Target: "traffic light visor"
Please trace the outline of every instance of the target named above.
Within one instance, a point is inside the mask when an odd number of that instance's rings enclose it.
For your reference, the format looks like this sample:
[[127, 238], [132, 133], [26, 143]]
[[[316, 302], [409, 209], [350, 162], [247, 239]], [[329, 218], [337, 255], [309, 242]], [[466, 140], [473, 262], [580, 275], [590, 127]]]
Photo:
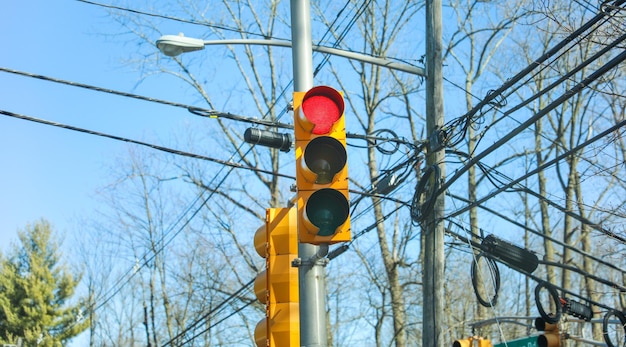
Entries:
[[456, 340], [454, 341], [452, 346], [455, 347], [471, 347], [472, 345], [472, 340], [470, 339], [462, 339], [460, 340]]
[[255, 338], [256, 346], [259, 347], [266, 347], [267, 345], [267, 340], [268, 330], [267, 319], [262, 319], [262, 320], [258, 322], [255, 328]]
[[304, 151], [303, 172], [307, 181], [317, 184], [328, 184], [332, 182], [335, 175], [341, 171], [345, 167], [347, 159], [347, 154], [344, 146], [341, 142], [334, 138], [325, 136], [315, 138], [311, 141]]
[[559, 335], [555, 333], [553, 333], [549, 334], [539, 335], [537, 338], [537, 345], [540, 347], [559, 347], [561, 344]]
[[328, 134], [331, 130], [333, 124], [339, 120], [343, 114], [344, 110], [344, 101], [342, 95], [333, 88], [325, 86], [318, 86], [311, 89], [304, 95], [299, 115], [302, 121], [309, 124], [311, 133], [315, 135], [319, 135]]
[[313, 225], [314, 227], [319, 229], [317, 236], [330, 236], [335, 234], [337, 228], [343, 224], [347, 219], [349, 215], [349, 203], [345, 196], [339, 191], [332, 189], [322, 189], [315, 192], [311, 195], [306, 203], [306, 208], [305, 213], [306, 221]]
[[261, 303], [265, 304], [267, 303], [268, 295], [267, 278], [267, 274], [266, 270], [264, 270], [256, 276], [254, 283], [254, 288], [255, 294], [257, 298]]

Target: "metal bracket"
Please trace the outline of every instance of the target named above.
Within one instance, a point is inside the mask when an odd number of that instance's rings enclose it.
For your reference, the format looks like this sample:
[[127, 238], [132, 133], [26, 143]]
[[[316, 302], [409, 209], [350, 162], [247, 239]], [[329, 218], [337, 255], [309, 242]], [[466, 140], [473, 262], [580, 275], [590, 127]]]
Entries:
[[445, 146], [446, 139], [447, 135], [445, 131], [439, 127], [435, 128], [429, 137], [428, 146], [428, 151], [431, 153], [443, 149]]
[[292, 262], [292, 267], [302, 267], [325, 266], [329, 263], [329, 259], [327, 258], [329, 246], [328, 244], [320, 244], [317, 253], [309, 258], [304, 260], [300, 258], [295, 258]]
[[292, 267], [302, 267], [325, 266], [329, 264], [329, 260], [328, 258], [324, 258], [318, 259], [314, 256], [308, 259], [304, 260], [300, 258], [296, 258], [291, 262]]

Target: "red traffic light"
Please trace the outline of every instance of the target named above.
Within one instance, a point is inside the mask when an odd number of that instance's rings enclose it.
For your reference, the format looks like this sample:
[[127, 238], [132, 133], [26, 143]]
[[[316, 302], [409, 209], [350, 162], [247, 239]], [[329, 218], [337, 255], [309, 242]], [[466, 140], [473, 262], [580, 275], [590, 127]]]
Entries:
[[341, 118], [344, 112], [344, 103], [343, 96], [333, 88], [325, 86], [318, 86], [311, 89], [304, 94], [300, 111], [298, 114], [300, 118], [300, 122], [306, 124], [307, 128], [305, 130], [315, 135], [321, 135], [330, 133], [333, 125]]
[[328, 86], [317, 86], [305, 92], [294, 92], [294, 125], [296, 144], [296, 172], [299, 238], [301, 243], [321, 244], [325, 243], [330, 244], [351, 240], [349, 210], [347, 154], [343, 94]]

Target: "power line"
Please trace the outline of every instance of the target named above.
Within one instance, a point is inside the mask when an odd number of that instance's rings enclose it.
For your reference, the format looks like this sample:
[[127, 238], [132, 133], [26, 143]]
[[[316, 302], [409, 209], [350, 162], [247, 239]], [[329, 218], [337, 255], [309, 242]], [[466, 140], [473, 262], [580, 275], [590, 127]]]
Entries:
[[[120, 292], [123, 287], [130, 281], [139, 270], [145, 266], [151, 261], [169, 245], [184, 229], [208, 202], [212, 197], [216, 190], [213, 190], [209, 195], [191, 215], [183, 225], [166, 241], [165, 240], [173, 229], [203, 196], [203, 191], [198, 196], [178, 219], [170, 227], [157, 242], [157, 245], [162, 243], [162, 245], [147, 258], [149, 253], [147, 250], [141, 258], [143, 262], [141, 264], [138, 268], [132, 267], [111, 287], [111, 289], [104, 294], [105, 299], [95, 307], [90, 308], [95, 311], [102, 307]], [[230, 166], [230, 170], [215, 187], [220, 187], [228, 177], [234, 168]], [[222, 166], [219, 172], [214, 175], [211, 182], [215, 181], [219, 176], [221, 172], [226, 166]], [[231, 159], [237, 152], [237, 151], [231, 155]], [[129, 277], [125, 280], [124, 278], [130, 273]], [[248, 154], [245, 152], [244, 156]], [[112, 292], [111, 295], [107, 293]], [[95, 303], [91, 305], [92, 307]]]
[[440, 194], [450, 187], [450, 185], [460, 178], [469, 168], [507, 142], [541, 118], [579, 92], [607, 72], [617, 66], [626, 59], [626, 51], [623, 51], [615, 57], [595, 71], [544, 108], [540, 110], [531, 117], [525, 121], [519, 126], [513, 129], [508, 133], [482, 152], [473, 157], [469, 160], [467, 164], [457, 170], [453, 177], [446, 181], [436, 194]]
[[[449, 228], [446, 228], [445, 233], [469, 245], [474, 250], [483, 251], [483, 246], [470, 238], [465, 237], [453, 231]], [[611, 309], [611, 307], [583, 296], [581, 294], [575, 293], [567, 289], [559, 287], [553, 284], [551, 284], [564, 293], [565, 293], [578, 298], [596, 306], [607, 309]], [[539, 260], [539, 263], [550, 266], [555, 266], [578, 272], [579, 273], [587, 273], [582, 270], [561, 264]], [[530, 273], [516, 267], [514, 270], [539, 283], [544, 282], [542, 279]], [[457, 224], [456, 222], [452, 221], [448, 218], [446, 218], [447, 220], [461, 228], [467, 233], [468, 232], [464, 227]], [[601, 279], [601, 284], [608, 281]], [[592, 280], [595, 276], [591, 275]]]
[[[510, 79], [497, 90], [490, 90], [483, 100], [466, 114], [451, 121], [444, 125], [444, 130], [448, 139], [448, 146], [456, 146], [465, 136], [467, 129], [472, 121], [475, 114], [479, 112], [481, 116], [494, 109], [504, 115], [486, 128], [492, 127], [498, 122], [511, 115], [514, 112], [520, 109], [556, 87], [565, 81], [591, 63], [599, 58], [624, 40], [624, 35], [618, 38], [595, 54], [574, 68], [569, 70], [559, 79], [540, 91], [528, 98], [524, 98], [523, 102], [505, 112], [499, 111], [506, 103], [506, 99], [522, 87], [530, 82], [534, 78], [553, 64], [560, 58], [570, 51], [579, 43], [589, 36], [603, 24], [609, 21], [611, 17], [607, 17], [602, 23], [588, 32], [583, 36], [569, 37], [555, 46], [560, 48], [541, 61], [542, 64], [536, 63], [539, 59], [525, 69], [529, 73], [538, 66], [541, 68], [531, 76], [510, 91], [504, 95], [504, 92], [524, 77], [519, 72], [514, 78]], [[550, 58], [557, 53], [559, 49], [566, 46], [570, 43], [570, 47], [559, 54], [550, 62], [543, 64], [544, 61]], [[462, 124], [462, 130], [455, 135], [449, 135], [450, 131]], [[463, 90], [464, 89], [448, 80], [453, 85]], [[486, 111], [482, 108], [488, 105], [490, 106]], [[585, 31], [580, 31], [581, 36]], [[540, 135], [545, 138], [545, 135]]]
[[[527, 178], [551, 166], [592, 143], [597, 141], [603, 138], [609, 134], [626, 125], [626, 120], [623, 120], [588, 140], [571, 149], [571, 150], [563, 153], [552, 160], [545, 163], [539, 167], [525, 174], [482, 198], [470, 203], [467, 206], [449, 214], [446, 218], [451, 218], [467, 211], [471, 208], [479, 205], [503, 191], [517, 184]], [[623, 243], [626, 243], [626, 238], [620, 236], [596, 223], [594, 223], [583, 217], [566, 210], [548, 199], [544, 200], [549, 203], [566, 214], [574, 218], [600, 232]], [[439, 191], [446, 191], [443, 188]]]
[[[576, 252], [583, 256], [588, 258], [619, 272], [626, 274], [625, 270], [613, 264], [577, 248], [538, 231], [527, 226], [508, 217], [501, 213], [482, 204], [476, 206], [514, 225], [530, 232], [545, 239], [555, 243], [561, 246]], [[460, 200], [465, 203], [470, 204], [473, 202], [463, 197], [449, 193], [446, 194], [454, 199]]]
[[272, 171], [246, 166], [239, 164], [205, 156], [182, 151], [144, 142], [113, 135], [103, 133], [73, 126], [55, 122], [2, 110], [0, 110], [0, 114], [15, 118], [21, 119], [61, 128], [93, 135], [143, 146], [144, 146], [168, 153], [217, 163], [226, 166], [258, 172], [282, 177], [292, 179], [296, 178], [293, 176], [287, 175]]
[[[272, 128], [278, 128], [292, 130], [294, 125], [273, 121], [264, 120], [264, 118], [246, 117], [226, 112], [211, 110], [189, 105], [140, 95], [111, 89], [65, 80], [33, 73], [11, 69], [10, 68], [0, 67], [0, 71], [56, 83], [68, 85], [85, 89], [126, 97], [159, 104], [183, 108], [198, 116], [215, 119], [222, 118], [250, 124], [263, 125]], [[413, 143], [404, 139], [348, 133], [345, 135], [349, 138], [368, 140], [395, 142], [400, 144], [413, 145]], [[287, 112], [286, 108], [283, 112]], [[281, 95], [285, 92], [284, 90]]]
[[231, 113], [205, 109], [180, 103], [159, 99], [139, 95], [91, 85], [56, 78], [28, 72], [21, 71], [3, 67], [0, 67], [0, 71], [38, 79], [72, 86], [105, 93], [146, 101], [176, 107], [183, 108], [196, 115], [209, 118], [222, 118], [255, 124], [278, 128], [293, 129], [292, 125], [274, 122], [256, 118], [239, 116]]
[[81, 2], [88, 4], [111, 9], [138, 14], [140, 15], [154, 17], [169, 20], [175, 21], [188, 24], [199, 25], [222, 30], [229, 31], [242, 34], [247, 34], [253, 36], [257, 36], [265, 38], [281, 39], [282, 38], [272, 37], [267, 35], [230, 27], [222, 25], [208, 23], [191, 19], [186, 19], [169, 16], [153, 13], [143, 11], [134, 9], [107, 4], [100, 3], [92, 1], [84, 0], [75, 0]]
[[[610, 13], [610, 9], [609, 11], [599, 13], [554, 46], [530, 64], [519, 72], [513, 77], [509, 79], [500, 87], [492, 93], [491, 93], [464, 115], [464, 117], [470, 118], [491, 102], [509, 88], [529, 74], [538, 66], [542, 66], [544, 62], [560, 51], [561, 49], [580, 36], [586, 31], [592, 27]], [[615, 2], [618, 5], [625, 2], [626, 0], [619, 0]]]
[[[215, 307], [201, 316], [175, 336], [162, 345], [161, 347], [166, 347], [173, 344], [176, 340], [184, 336], [185, 334], [193, 329], [204, 320], [206, 319], [212, 314], [230, 301], [237, 297], [243, 291], [248, 288], [254, 283], [255, 279], [254, 278], [251, 280], [236, 291], [230, 295], [223, 301]], [[197, 337], [197, 335], [190, 339], [180, 344], [181, 346]], [[252, 302], [244, 306], [244, 307], [249, 306]], [[217, 322], [213, 326], [217, 324], [222, 321]], [[227, 318], [233, 315], [229, 315]], [[201, 334], [205, 332], [204, 330]]]

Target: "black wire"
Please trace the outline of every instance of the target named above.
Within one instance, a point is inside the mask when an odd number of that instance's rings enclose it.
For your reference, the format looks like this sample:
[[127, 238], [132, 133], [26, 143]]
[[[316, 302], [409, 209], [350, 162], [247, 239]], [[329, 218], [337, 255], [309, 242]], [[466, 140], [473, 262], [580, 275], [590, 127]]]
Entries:
[[617, 325], [622, 327], [625, 333], [617, 333], [614, 335], [621, 335], [622, 345], [626, 344], [626, 317], [624, 313], [614, 309], [612, 309], [607, 312], [603, 318], [602, 327], [603, 338], [607, 345], [607, 347], [621, 347], [618, 341], [612, 341], [610, 335], [608, 327], [611, 323], [611, 317], [615, 317], [619, 322]]
[[[552, 324], [556, 324], [560, 319], [562, 312], [562, 305], [558, 293], [554, 287], [549, 283], [542, 280], [535, 288], [535, 300], [536, 306], [541, 316], [545, 322]], [[549, 314], [546, 311], [541, 302], [540, 291], [545, 288], [549, 293], [550, 297], [553, 301], [556, 311]]]
[[[511, 95], [538, 74], [547, 68], [559, 58], [572, 49], [576, 45], [573, 45], [553, 59], [551, 63], [545, 64], [540, 64], [554, 55], [562, 48], [575, 39], [578, 38], [577, 43], [581, 41], [592, 33], [597, 27], [582, 37], [578, 37], [583, 33], [589, 28], [590, 23], [594, 24], [602, 19], [603, 14], [598, 14], [584, 25], [532, 63], [496, 90], [489, 91], [486, 97], [474, 107], [464, 115], [453, 120], [444, 125], [443, 129], [447, 136], [450, 147], [455, 146], [464, 139], [469, 126], [473, 126], [486, 112], [503, 107], [507, 97]], [[567, 73], [557, 81], [518, 105], [504, 114], [506, 116], [534, 100], [547, 92], [586, 66], [613, 47], [623, 40], [622, 37], [603, 49], [598, 53], [572, 70]], [[524, 75], [529, 73], [536, 68], [537, 65], [542, 67], [524, 82], [504, 96], [503, 93], [524, 77]], [[461, 130], [457, 131], [455, 135], [450, 135], [450, 133], [462, 124]], [[487, 111], [483, 110], [485, 106], [491, 106]], [[474, 115], [480, 112], [480, 115], [474, 119]], [[604, 19], [604, 22], [608, 22], [611, 17]], [[496, 98], [502, 98], [498, 102]], [[578, 36], [573, 34], [578, 32]]]
[[296, 178], [293, 176], [287, 175], [276, 172], [242, 165], [227, 161], [209, 157], [173, 149], [161, 146], [117, 136], [68, 125], [38, 118], [23, 115], [3, 110], [0, 110], [0, 114], [16, 118], [39, 123], [88, 134], [125, 142], [148, 147], [157, 150], [172, 154], [214, 162], [226, 166], [258, 172], [282, 177], [292, 179]]
[[[501, 281], [499, 269], [494, 259], [490, 257], [484, 256], [483, 257], [484, 253], [480, 252], [474, 259], [471, 266], [471, 280], [475, 295], [478, 301], [482, 306], [487, 307], [494, 307], [497, 303], [498, 295], [500, 288]], [[493, 280], [494, 286], [494, 294], [492, 298], [487, 300], [483, 298], [479, 291], [478, 274], [478, 264], [481, 258], [485, 260], [488, 266], [490, 278]]]
[[[445, 182], [441, 188], [439, 194], [449, 188], [451, 184], [457, 180], [474, 164], [509, 141], [515, 136], [557, 107], [588, 86], [607, 72], [617, 66], [626, 59], [626, 50], [625, 50], [577, 84], [558, 98], [528, 119], [519, 126], [510, 131], [507, 135], [495, 142], [489, 147], [482, 152], [473, 157], [468, 163], [456, 171], [455, 175]], [[581, 145], [575, 148], [580, 149]], [[589, 141], [584, 142], [588, 143]]]
[[[480, 251], [484, 251], [482, 245], [455, 232], [448, 228], [446, 228], [445, 233], [451, 236], [460, 240], [466, 244], [469, 244], [473, 250]], [[588, 298], [582, 296], [567, 289], [559, 287], [553, 284], [548, 284], [551, 286], [561, 291], [566, 294], [573, 296], [585, 301], [590, 304], [607, 309], [611, 309], [611, 307], [601, 303]], [[544, 283], [545, 281], [534, 275], [519, 268], [515, 268], [514, 270], [539, 283]], [[446, 219], [453, 223], [459, 225], [448, 218]]]
[[[579, 249], [547, 235], [541, 232], [531, 228], [508, 217], [499, 212], [487, 207], [483, 204], [479, 204], [476, 206], [494, 215], [503, 219], [508, 222], [513, 224], [531, 233], [541, 237], [552, 242], [576, 252], [581, 255], [595, 261], [612, 269], [620, 272], [626, 274], [625, 270], [613, 264], [603, 260]], [[460, 196], [455, 195], [448, 192], [447, 195], [455, 199], [460, 200], [466, 203], [471, 203], [471, 201], [467, 199]], [[478, 237], [480, 235], [475, 235]]]
[[[355, 23], [358, 18], [365, 10], [365, 8], [370, 4], [371, 0], [362, 3], [360, 8], [354, 15], [348, 24], [340, 34], [336, 38], [335, 42], [332, 46], [333, 48], [337, 48]], [[314, 70], [313, 75], [314, 77], [320, 72], [322, 67], [329, 61], [331, 54], [324, 54], [323, 59]], [[332, 31], [332, 26], [337, 21], [335, 20], [328, 28], [327, 32], [324, 34], [323, 38]], [[344, 6], [344, 8], [352, 1], [348, 0]], [[336, 19], [338, 16], [344, 10], [337, 14]], [[320, 39], [319, 43], [323, 42]]]
[[225, 112], [210, 110], [188, 105], [139, 95], [91, 85], [59, 79], [47, 76], [21, 71], [3, 67], [0, 67], [0, 71], [38, 79], [72, 86], [100, 92], [142, 100], [175, 107], [183, 108], [196, 115], [209, 118], [222, 118], [254, 124], [278, 128], [293, 129], [292, 125], [250, 117], [245, 117]]
[[435, 164], [427, 167], [419, 181], [416, 187], [415, 193], [412, 200], [411, 207], [411, 215], [412, 221], [418, 225], [423, 222], [433, 209], [441, 181], [441, 173], [439, 165]]
[[[168, 236], [174, 228], [189, 212], [192, 208], [202, 197], [203, 193], [201, 192], [185, 211], [170, 227], [157, 242], [156, 245], [162, 244], [156, 251], [152, 253], [148, 259], [146, 258], [150, 252], [148, 250], [141, 258], [143, 261], [138, 268], [132, 267], [110, 288], [112, 288], [95, 300], [96, 301], [103, 300], [97, 307], [91, 308], [94, 312], [107, 303], [121, 291], [125, 285], [129, 283], [134, 276], [136, 274], [151, 261], [169, 245], [184, 229], [208, 202], [212, 197], [215, 191], [214, 189], [209, 195], [191, 215], [185, 222], [166, 242], [163, 242]], [[235, 167], [231, 167], [230, 166], [230, 170], [216, 186], [221, 186]], [[213, 177], [213, 181], [217, 179], [221, 171], [225, 166], [222, 167]], [[123, 279], [130, 274], [130, 275], [127, 279]], [[116, 286], [120, 286], [114, 290]], [[101, 299], [102, 296], [106, 299]], [[109, 295], [108, 293], [112, 291]], [[95, 303], [91, 305], [92, 307]]]
[[[519, 72], [513, 77], [509, 79], [500, 87], [481, 101], [463, 116], [464, 117], [470, 118], [486, 105], [493, 101], [498, 96], [522, 79], [531, 72], [538, 66], [543, 66], [543, 63], [554, 55], [571, 42], [580, 36], [586, 31], [594, 26], [598, 22], [608, 15], [609, 11], [599, 13], [592, 18], [580, 27], [572, 32], [564, 39], [551, 48], [546, 52], [526, 67]], [[617, 0], [616, 5], [619, 3], [624, 3], [625, 0]]]
[[212, 328], [213, 328], [227, 319], [233, 316], [247, 307], [251, 305], [254, 302], [250, 302], [238, 308], [229, 315], [209, 326], [205, 329], [188, 339], [182, 342], [181, 346], [185, 346], [186, 345], [203, 334], [207, 332]]
[[270, 36], [253, 32], [243, 30], [222, 25], [212, 24], [191, 19], [186, 19], [169, 16], [142, 11], [124, 7], [84, 0], [76, 0], [76, 1], [111, 9], [138, 14], [141, 15], [148, 16], [190, 24], [199, 25], [232, 32], [243, 34], [247, 34], [253, 36], [257, 36], [268, 39], [284, 39]]
[[[189, 105], [165, 100], [148, 97], [131, 93], [70, 81], [55, 78], [38, 74], [11, 69], [10, 68], [0, 67], [0, 71], [51, 82], [73, 86], [95, 91], [146, 101], [176, 107], [183, 108], [198, 116], [209, 118], [222, 118], [247, 123], [266, 126], [272, 128], [293, 129], [293, 125], [289, 124], [266, 120], [253, 117], [246, 117], [226, 112], [211, 110]], [[393, 142], [412, 146], [414, 144], [404, 139], [397, 138], [397, 139], [368, 135], [362, 135], [347, 133], [347, 138], [362, 139], [367, 140]]]
[[[230, 295], [223, 301], [215, 307], [194, 321], [195, 322], [188, 326], [175, 336], [169, 340], [164, 344], [160, 347], [165, 347], [172, 344], [176, 340], [181, 337], [194, 328], [204, 320], [214, 313], [219, 309], [230, 301], [237, 297], [240, 293], [249, 287], [254, 283], [255, 279], [254, 278], [251, 280], [236, 291]], [[182, 343], [181, 346], [197, 337], [197, 335], [192, 338]], [[225, 318], [225, 319], [231, 317], [234, 313]], [[222, 321], [219, 321], [213, 325], [216, 325]], [[251, 304], [251, 302], [243, 307], [245, 307]], [[205, 329], [201, 334], [207, 331]]]
[[583, 276], [610, 287], [618, 290], [622, 293], [626, 293], [626, 287], [623, 286], [611, 281], [604, 279], [593, 274], [580, 269], [578, 267], [557, 262], [548, 261], [544, 260], [539, 260], [539, 263], [544, 265], [556, 267], [578, 273]]
[[[471, 208], [479, 205], [506, 189], [515, 185], [527, 178], [547, 168], [564, 159], [572, 153], [576, 152], [592, 143], [600, 140], [614, 131], [626, 125], [626, 119], [625, 119], [590, 139], [567, 151], [550, 161], [512, 181], [511, 182], [482, 198], [478, 199], [467, 206], [449, 214], [447, 217], [453, 217], [465, 212]], [[600, 232], [623, 243], [626, 243], [626, 238], [620, 236], [609, 230], [604, 228], [600, 225], [594, 223], [583, 217], [566, 210], [561, 207], [561, 211], [588, 225], [594, 229]], [[560, 207], [555, 204], [554, 206], [558, 208]], [[626, 51], [624, 53], [626, 56]], [[545, 201], [550, 202], [550, 200]]]

